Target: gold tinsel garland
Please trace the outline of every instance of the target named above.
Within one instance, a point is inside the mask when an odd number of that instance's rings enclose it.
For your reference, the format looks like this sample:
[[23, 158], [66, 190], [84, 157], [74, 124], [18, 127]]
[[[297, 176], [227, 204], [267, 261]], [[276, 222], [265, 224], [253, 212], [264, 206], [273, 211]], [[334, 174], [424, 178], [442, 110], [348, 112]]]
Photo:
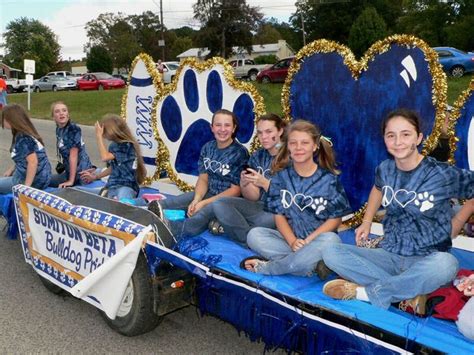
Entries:
[[[431, 133], [424, 141], [422, 153], [426, 155], [434, 149], [437, 145], [442, 126], [444, 122], [447, 103], [447, 82], [446, 75], [438, 61], [438, 55], [427, 43], [416, 37], [409, 35], [394, 35], [375, 43], [368, 49], [360, 61], [357, 61], [350, 48], [336, 42], [322, 39], [314, 41], [305, 46], [296, 54], [295, 59], [290, 66], [286, 80], [282, 90], [282, 94], [281, 101], [284, 115], [287, 120], [291, 120], [290, 95], [291, 84], [294, 77], [298, 72], [302, 63], [304, 63], [305, 58], [318, 53], [328, 53], [337, 52], [343, 59], [344, 63], [349, 69], [354, 80], [358, 80], [361, 73], [367, 70], [369, 63], [374, 60], [376, 56], [387, 52], [392, 44], [402, 45], [409, 48], [416, 47], [422, 50], [426, 58], [429, 70], [433, 78], [432, 101], [436, 110], [435, 124]], [[354, 217], [344, 223], [347, 226], [353, 227], [361, 223], [366, 206], [364, 205], [358, 211], [354, 213]], [[452, 141], [455, 144], [453, 133], [452, 127], [449, 132]], [[451, 155], [450, 161], [454, 160]]]
[[[156, 68], [156, 65], [152, 57], [145, 53], [141, 53], [135, 57], [131, 65], [129, 73], [128, 81], [130, 82], [131, 78], [136, 66], [140, 60], [144, 63], [148, 73], [153, 80], [153, 84], [158, 94], [163, 88], [162, 76]], [[121, 115], [123, 119], [127, 120], [127, 105], [128, 93], [129, 85], [127, 85], [124, 95], [122, 96], [121, 107]], [[160, 171], [158, 168], [159, 163], [157, 158], [156, 162], [157, 168], [152, 178], [147, 176], [143, 184], [148, 185], [158, 176]], [[152, 108], [156, 104], [156, 95], [153, 99]], [[152, 127], [153, 125], [153, 108], [152, 110], [151, 118], [152, 120]]]
[[[254, 102], [254, 110], [255, 119], [265, 113], [265, 108], [263, 98], [252, 84], [243, 82], [235, 78], [233, 68], [228, 64], [226, 60], [220, 57], [214, 57], [204, 62], [199, 62], [193, 58], [189, 58], [181, 62], [175, 76], [170, 84], [164, 86], [158, 91], [156, 100], [154, 100], [152, 110], [152, 120], [154, 136], [159, 145], [157, 157], [157, 172], [152, 180], [158, 180], [160, 171], [165, 170], [168, 174], [171, 181], [175, 183], [180, 190], [185, 192], [192, 191], [194, 187], [182, 180], [170, 164], [170, 154], [168, 149], [165, 145], [159, 134], [157, 122], [159, 115], [157, 111], [158, 105], [165, 100], [167, 96], [171, 95], [177, 91], [179, 79], [184, 68], [189, 67], [196, 70], [199, 73], [210, 69], [218, 65], [223, 66], [223, 75], [226, 81], [233, 89], [243, 91], [250, 94]], [[252, 139], [251, 148], [251, 152], [258, 148], [258, 141], [256, 133]]]

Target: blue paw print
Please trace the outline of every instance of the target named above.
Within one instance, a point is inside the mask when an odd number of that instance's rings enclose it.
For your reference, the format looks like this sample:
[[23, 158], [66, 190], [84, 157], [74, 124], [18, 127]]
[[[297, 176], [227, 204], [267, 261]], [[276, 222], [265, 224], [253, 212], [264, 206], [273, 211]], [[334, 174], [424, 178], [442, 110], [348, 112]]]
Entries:
[[447, 81], [437, 60], [427, 55], [432, 52], [427, 44], [419, 40], [414, 40], [407, 36], [394, 36], [376, 44], [368, 50], [369, 56], [358, 63], [347, 48], [333, 42], [323, 41], [315, 41], [300, 51], [292, 65], [285, 87], [290, 92], [284, 99], [284, 111], [292, 118], [302, 118], [312, 121], [320, 126], [322, 134], [331, 138], [336, 152], [336, 158], [342, 173], [340, 177], [353, 209], [356, 210], [366, 202], [373, 183], [375, 168], [384, 160], [388, 158], [381, 132], [381, 124], [383, 119], [389, 112], [398, 108], [405, 108], [417, 110], [425, 123], [422, 128], [425, 138], [433, 131], [435, 119], [446, 104], [444, 94], [440, 88]]
[[250, 93], [248, 84], [241, 83], [232, 78], [231, 83], [226, 80], [229, 76], [227, 64], [222, 60], [220, 64], [214, 64], [216, 60], [197, 65], [190, 61], [182, 64], [178, 81], [170, 84], [176, 88], [158, 100], [156, 111], [156, 120], [159, 137], [169, 152], [169, 166], [172, 172], [177, 173], [177, 178], [188, 184], [194, 184], [198, 174], [198, 161], [201, 149], [203, 145], [214, 138], [210, 128], [213, 113], [222, 108], [233, 111], [237, 115], [239, 122], [239, 127], [236, 138], [249, 149], [255, 129], [256, 102], [262, 98], [255, 92]]

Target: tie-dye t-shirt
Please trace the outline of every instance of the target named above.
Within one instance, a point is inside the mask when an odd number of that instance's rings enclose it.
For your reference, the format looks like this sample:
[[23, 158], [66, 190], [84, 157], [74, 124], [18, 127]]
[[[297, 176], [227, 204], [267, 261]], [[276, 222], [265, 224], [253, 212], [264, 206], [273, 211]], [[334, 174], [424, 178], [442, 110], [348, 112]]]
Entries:
[[69, 162], [70, 152], [72, 148], [78, 148], [78, 158], [76, 180], [79, 180], [79, 172], [91, 168], [92, 164], [86, 151], [84, 142], [82, 138], [81, 128], [74, 123], [70, 121], [64, 128], [56, 127], [57, 148], [65, 167], [67, 176], [69, 176], [70, 168]]
[[[271, 166], [274, 156], [270, 155], [267, 149], [261, 148], [252, 154], [249, 160], [248, 165], [266, 178], [266, 179], [271, 180], [272, 176], [271, 171]], [[267, 192], [262, 188], [261, 189], [260, 201], [265, 201], [267, 196]]]
[[132, 188], [138, 193], [139, 191], [139, 186], [136, 175], [137, 164], [136, 153], [133, 144], [129, 142], [118, 143], [112, 142], [109, 146], [108, 151], [116, 157], [108, 163], [112, 170], [106, 185], [107, 188], [111, 188], [125, 186]]
[[266, 203], [266, 209], [272, 213], [285, 216], [294, 233], [297, 238], [305, 239], [310, 234], [329, 219], [341, 217], [352, 212], [344, 189], [337, 176], [320, 167], [316, 171], [311, 177], [301, 177], [291, 165], [285, 169], [279, 172], [272, 178]]
[[238, 142], [234, 140], [227, 148], [219, 149], [215, 140], [212, 140], [204, 145], [201, 150], [198, 165], [199, 174], [208, 173], [208, 192], [212, 195], [216, 195], [230, 188], [232, 183], [234, 185], [239, 185], [240, 179], [240, 174], [249, 157], [247, 149]]
[[32, 187], [40, 189], [45, 189], [49, 184], [51, 177], [51, 168], [44, 146], [37, 140], [33, 137], [28, 135], [19, 133], [16, 136], [13, 148], [11, 152], [11, 157], [15, 164], [15, 169], [13, 175], [13, 184], [24, 184], [25, 180], [28, 163], [26, 158], [31, 154], [36, 153], [38, 162], [36, 174], [32, 184]]
[[405, 256], [420, 255], [427, 255], [436, 251], [446, 251], [451, 245], [451, 221], [452, 217], [450, 201], [451, 198], [470, 199], [474, 194], [474, 172], [460, 169], [438, 161], [430, 157], [425, 157], [416, 168], [410, 171], [402, 171], [397, 168], [394, 160], [386, 160], [379, 165], [376, 170], [375, 185], [382, 193], [382, 206], [387, 210], [383, 221], [385, 237], [379, 246], [388, 251]]

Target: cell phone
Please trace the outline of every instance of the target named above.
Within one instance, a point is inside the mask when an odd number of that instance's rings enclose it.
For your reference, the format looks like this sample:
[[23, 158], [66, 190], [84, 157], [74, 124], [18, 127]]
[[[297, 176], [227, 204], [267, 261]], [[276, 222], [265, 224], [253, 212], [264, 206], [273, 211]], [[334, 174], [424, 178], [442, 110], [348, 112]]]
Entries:
[[243, 169], [242, 169], [244, 172], [244, 174], [251, 174], [251, 172], [247, 169], [251, 168], [249, 165], [245, 164], [244, 166], [243, 164]]

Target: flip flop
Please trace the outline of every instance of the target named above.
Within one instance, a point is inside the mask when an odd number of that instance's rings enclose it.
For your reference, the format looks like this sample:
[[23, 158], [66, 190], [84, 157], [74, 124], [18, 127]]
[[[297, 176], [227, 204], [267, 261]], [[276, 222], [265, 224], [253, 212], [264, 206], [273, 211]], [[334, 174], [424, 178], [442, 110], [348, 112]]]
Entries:
[[239, 265], [241, 269], [248, 271], [250, 271], [245, 266], [246, 262], [250, 260], [258, 260], [263, 262], [267, 262], [270, 261], [266, 258], [258, 255], [254, 255], [246, 258], [241, 261]]

